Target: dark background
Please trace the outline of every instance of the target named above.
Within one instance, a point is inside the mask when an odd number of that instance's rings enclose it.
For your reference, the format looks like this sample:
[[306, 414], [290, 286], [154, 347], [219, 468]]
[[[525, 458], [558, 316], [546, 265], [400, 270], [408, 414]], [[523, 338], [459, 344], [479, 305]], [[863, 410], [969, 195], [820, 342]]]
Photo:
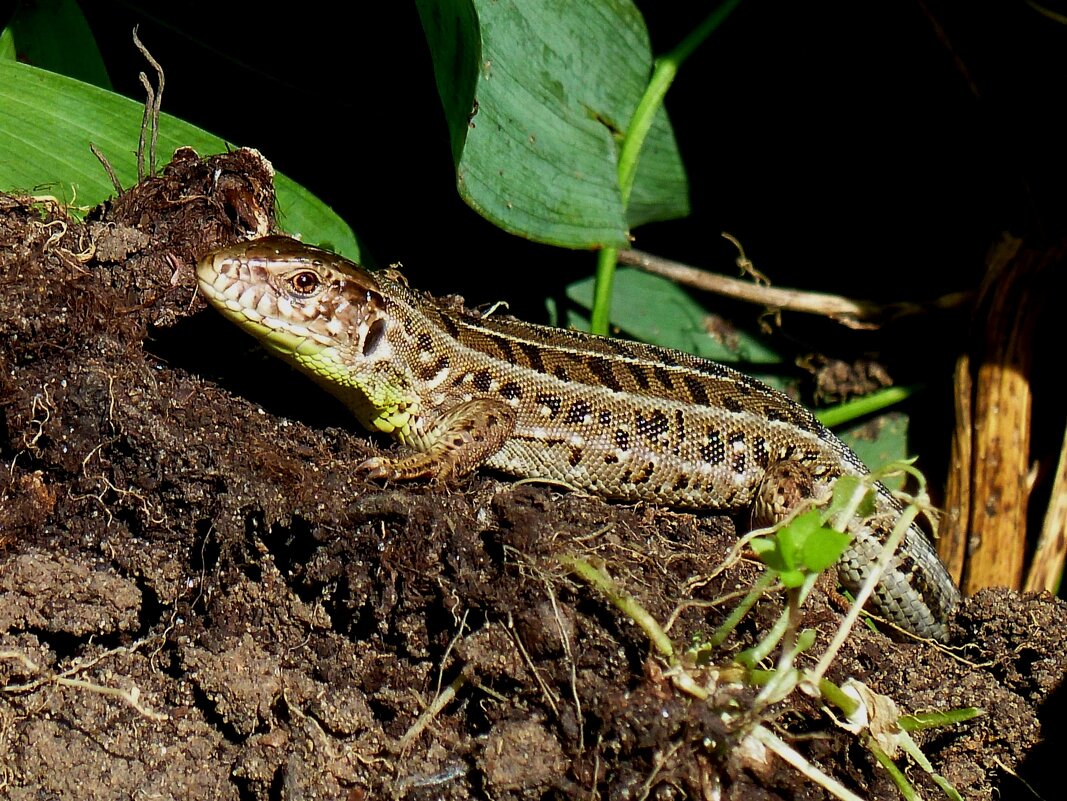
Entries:
[[[1059, 222], [1062, 204], [1064, 48], [1067, 30], [1023, 3], [874, 2], [805, 4], [748, 0], [683, 68], [666, 101], [690, 176], [692, 217], [635, 230], [638, 247], [732, 274], [735, 251], [718, 237], [724, 229], [739, 237], [756, 266], [780, 284], [885, 299], [921, 299], [977, 283], [987, 247], [1001, 228], [1024, 233]], [[140, 100], [137, 72], [145, 67], [129, 39], [133, 24], [168, 74], [163, 108], [241, 145], [257, 147], [279, 169], [326, 200], [354, 227], [378, 263], [401, 261], [416, 284], [439, 291], [459, 291], [475, 304], [507, 297], [526, 316], [544, 315], [538, 296], [529, 290], [583, 277], [593, 269], [594, 255], [539, 246], [500, 232], [468, 209], [456, 195], [447, 133], [422, 30], [413, 3], [355, 3], [339, 12], [332, 3], [276, 7], [246, 2], [123, 3], [95, 2], [83, 5], [117, 90]], [[712, 5], [640, 2], [657, 54], [675, 45]]]

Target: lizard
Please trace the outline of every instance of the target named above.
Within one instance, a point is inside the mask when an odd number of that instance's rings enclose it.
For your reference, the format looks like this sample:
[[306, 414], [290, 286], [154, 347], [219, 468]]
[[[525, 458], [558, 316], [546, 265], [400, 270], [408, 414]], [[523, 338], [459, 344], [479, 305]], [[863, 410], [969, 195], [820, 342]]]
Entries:
[[[370, 458], [360, 466], [369, 477], [390, 480], [443, 480], [463, 476], [483, 466], [516, 476], [556, 481], [609, 499], [733, 513], [750, 507], [761, 520], [780, 520], [805, 499], [825, 503], [840, 476], [868, 477], [870, 471], [854, 452], [801, 405], [756, 379], [714, 361], [652, 345], [523, 322], [504, 315], [480, 314], [412, 289], [395, 269], [372, 272], [335, 254], [284, 236], [273, 235], [216, 249], [197, 260], [198, 288], [211, 306], [346, 404], [365, 428], [390, 435], [407, 450]], [[924, 532], [913, 522], [870, 598], [873, 608], [905, 631], [934, 640], [947, 640], [947, 624], [961, 596]], [[837, 566], [840, 583], [855, 593], [870, 571], [903, 508], [885, 485], [874, 483], [874, 512], [847, 527], [852, 540]]]

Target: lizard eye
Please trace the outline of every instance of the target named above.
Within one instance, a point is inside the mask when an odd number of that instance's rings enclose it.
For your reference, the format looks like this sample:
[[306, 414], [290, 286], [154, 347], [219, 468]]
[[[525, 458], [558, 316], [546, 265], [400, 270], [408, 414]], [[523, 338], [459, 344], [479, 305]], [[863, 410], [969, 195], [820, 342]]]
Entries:
[[315, 272], [306, 270], [297, 273], [289, 279], [289, 283], [293, 291], [298, 294], [306, 296], [315, 292], [318, 288], [321, 282], [320, 278]]

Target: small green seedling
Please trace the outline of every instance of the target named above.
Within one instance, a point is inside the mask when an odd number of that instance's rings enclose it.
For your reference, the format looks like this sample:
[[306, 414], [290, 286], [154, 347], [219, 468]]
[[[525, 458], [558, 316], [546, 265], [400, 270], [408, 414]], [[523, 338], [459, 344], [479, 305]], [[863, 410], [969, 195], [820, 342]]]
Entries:
[[835, 564], [844, 552], [850, 541], [849, 535], [831, 528], [822, 522], [823, 515], [816, 509], [800, 515], [771, 537], [756, 537], [749, 544], [768, 568], [777, 572], [779, 580], [789, 589], [801, 588], [809, 575], [818, 574]]

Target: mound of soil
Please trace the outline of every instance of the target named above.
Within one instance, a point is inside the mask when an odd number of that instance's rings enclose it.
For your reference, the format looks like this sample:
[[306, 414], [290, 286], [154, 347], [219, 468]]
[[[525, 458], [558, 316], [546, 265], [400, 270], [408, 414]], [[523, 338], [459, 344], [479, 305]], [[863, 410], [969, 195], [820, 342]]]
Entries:
[[[144, 181], [78, 222], [42, 199], [0, 197], [0, 643], [0, 797], [15, 799], [526, 799], [825, 798], [830, 794], [751, 736], [758, 724], [853, 792], [874, 800], [900, 797], [862, 739], [840, 727], [822, 705], [798, 691], [772, 706], [754, 705], [759, 687], [742, 681], [730, 658], [762, 637], [781, 611], [781, 595], [764, 597], [731, 638], [706, 659], [668, 669], [644, 629], [566, 567], [568, 557], [597, 566], [664, 627], [679, 654], [717, 628], [761, 570], [751, 559], [728, 559], [737, 539], [729, 518], [623, 505], [485, 474], [449, 486], [384, 486], [362, 479], [353, 468], [386, 444], [358, 431], [344, 410], [206, 307], [195, 291], [194, 258], [210, 248], [271, 230], [274, 212], [271, 166], [245, 150], [203, 160], [182, 150], [161, 175]], [[870, 628], [855, 629], [827, 676], [837, 684], [854, 677], [909, 712], [979, 707], [981, 717], [913, 735], [937, 771], [969, 798], [1028, 798], [1025, 782], [1049, 799], [1058, 795], [1044, 777], [1064, 743], [1067, 610], [1057, 599], [987, 591], [963, 604], [949, 649], [894, 639]], [[818, 634], [800, 667], [812, 665], [840, 623], [842, 603], [828, 582], [812, 593], [802, 624]], [[941, 795], [924, 771], [903, 757], [898, 761], [928, 799]]]

